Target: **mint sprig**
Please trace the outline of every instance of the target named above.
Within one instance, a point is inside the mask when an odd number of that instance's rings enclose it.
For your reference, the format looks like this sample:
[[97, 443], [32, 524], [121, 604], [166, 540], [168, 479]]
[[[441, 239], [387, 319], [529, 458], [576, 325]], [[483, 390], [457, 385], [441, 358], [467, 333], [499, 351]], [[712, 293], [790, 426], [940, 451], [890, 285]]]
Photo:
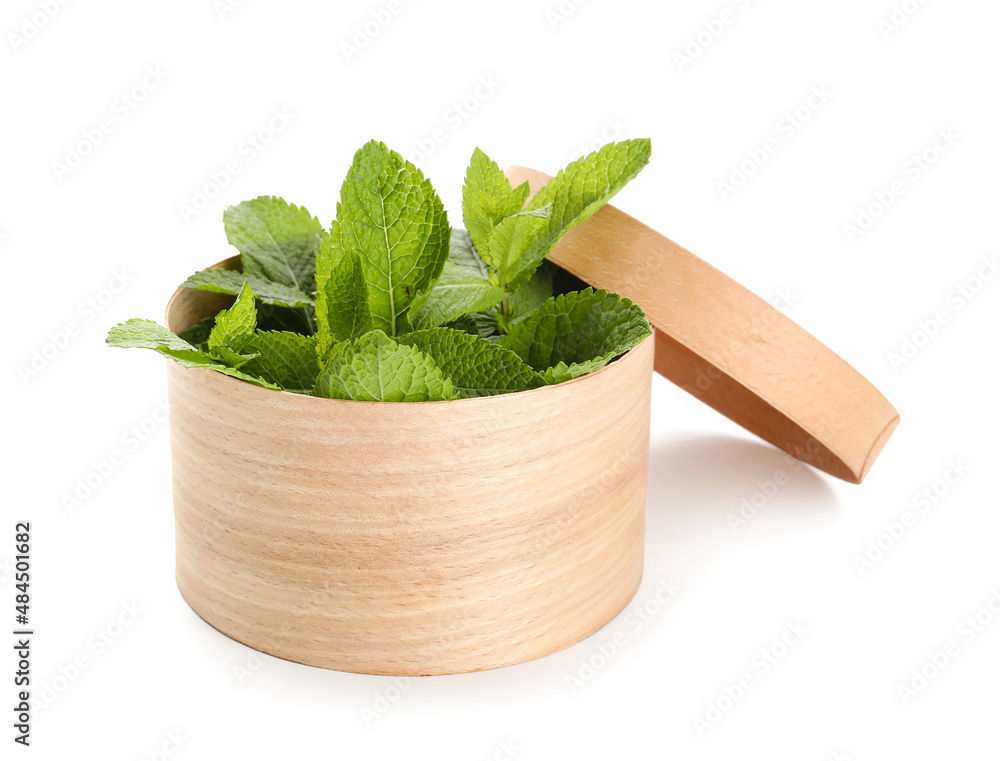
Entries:
[[476, 148], [462, 188], [464, 229], [451, 229], [440, 197], [419, 169], [382, 143], [372, 140], [357, 152], [343, 184], [336, 218], [326, 231], [309, 210], [267, 195], [228, 208], [223, 217], [228, 240], [241, 253], [239, 269], [207, 269], [195, 273], [181, 285], [236, 296], [232, 306], [176, 335], [149, 320], [132, 320], [112, 328], [106, 341], [112, 346], [154, 349], [187, 367], [208, 369], [268, 388], [338, 399], [372, 401], [434, 401], [517, 392], [571, 379], [598, 369], [642, 341], [652, 331], [639, 305], [603, 290], [554, 293], [552, 270], [543, 260], [561, 237], [595, 213], [645, 166], [651, 153], [648, 139], [613, 143], [567, 166], [531, 199], [527, 183], [513, 188], [497, 164]]

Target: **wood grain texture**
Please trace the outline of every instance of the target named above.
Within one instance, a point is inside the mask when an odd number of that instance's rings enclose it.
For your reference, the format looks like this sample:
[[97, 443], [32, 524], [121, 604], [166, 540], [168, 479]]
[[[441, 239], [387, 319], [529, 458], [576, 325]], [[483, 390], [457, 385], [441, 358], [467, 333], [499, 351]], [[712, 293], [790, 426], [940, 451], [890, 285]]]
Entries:
[[[679, 245], [614, 207], [608, 206], [560, 240], [549, 255], [549, 260], [590, 284], [623, 294], [642, 305], [656, 330], [656, 371], [737, 423], [793, 456], [848, 482], [861, 483], [899, 422], [899, 414], [880, 392], [845, 361], [778, 310]], [[550, 176], [524, 167], [511, 167], [506, 173], [515, 186], [527, 180], [536, 193]]]
[[[216, 629], [258, 650], [301, 663], [346, 671], [399, 675], [443, 674], [488, 669], [530, 660], [563, 649], [598, 630], [622, 610], [636, 592], [642, 573], [653, 337], [623, 357], [589, 376], [554, 386], [502, 396], [429, 403], [371, 403], [323, 399], [263, 389], [217, 373], [168, 364], [178, 586], [191, 607]], [[200, 291], [180, 290], [168, 305], [167, 326], [179, 331], [211, 313], [214, 304]]]

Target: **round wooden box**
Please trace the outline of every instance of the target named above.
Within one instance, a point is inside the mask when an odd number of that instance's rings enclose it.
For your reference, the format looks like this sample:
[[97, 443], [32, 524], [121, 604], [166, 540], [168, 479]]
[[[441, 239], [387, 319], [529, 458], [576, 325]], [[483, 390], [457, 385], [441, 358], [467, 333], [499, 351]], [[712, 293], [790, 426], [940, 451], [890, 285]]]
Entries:
[[[508, 395], [432, 403], [374, 403], [331, 400], [263, 389], [211, 371], [168, 365], [178, 585], [186, 601], [209, 624], [234, 639], [278, 657], [325, 668], [387, 675], [425, 675], [477, 671], [523, 662], [566, 648], [603, 627], [633, 598], [642, 574], [653, 345], [652, 337], [600, 371], [566, 383]], [[181, 331], [231, 303], [230, 297], [181, 288], [168, 304], [167, 325]]]

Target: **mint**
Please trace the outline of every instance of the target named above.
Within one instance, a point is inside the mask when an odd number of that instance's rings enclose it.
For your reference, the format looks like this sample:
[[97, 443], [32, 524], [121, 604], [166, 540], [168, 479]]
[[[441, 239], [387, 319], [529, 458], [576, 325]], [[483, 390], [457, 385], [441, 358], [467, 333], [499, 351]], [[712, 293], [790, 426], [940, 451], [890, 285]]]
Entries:
[[545, 384], [540, 375], [522, 362], [517, 354], [480, 337], [448, 328], [435, 328], [408, 333], [400, 338], [398, 342], [415, 347], [431, 357], [453, 384], [461, 397], [486, 396], [535, 388]]
[[373, 318], [368, 299], [368, 292], [359, 257], [355, 252], [345, 250], [342, 244], [340, 223], [334, 220], [328, 234], [324, 236], [316, 262], [316, 310], [318, 343], [316, 348], [321, 358], [327, 357], [335, 342], [358, 338], [373, 327]]
[[237, 295], [245, 284], [249, 284], [257, 298], [262, 302], [288, 308], [311, 307], [314, 303], [313, 297], [293, 287], [233, 270], [207, 269], [192, 274], [180, 285], [182, 287], [233, 295]]
[[607, 146], [571, 164], [529, 200], [528, 184], [513, 188], [498, 165], [476, 148], [462, 190], [463, 218], [469, 230], [451, 229], [441, 199], [419, 169], [382, 143], [371, 140], [357, 152], [341, 188], [336, 218], [326, 232], [310, 212], [276, 197], [262, 196], [229, 208], [223, 213], [227, 238], [240, 251], [242, 271], [210, 269], [194, 273], [182, 286], [237, 296], [232, 306], [176, 335], [152, 322], [136, 319], [110, 329], [109, 345], [153, 349], [190, 368], [206, 368], [268, 388], [339, 399], [365, 401], [438, 401], [518, 392], [574, 378], [600, 368], [641, 341], [652, 331], [640, 307], [605, 291], [562, 292], [571, 280], [553, 277], [553, 268], [543, 261], [551, 247], [568, 231], [591, 216], [640, 171], [650, 157], [648, 140], [633, 140]]
[[513, 291], [515, 287], [515, 273], [522, 270], [526, 272], [528, 267], [521, 262], [527, 252], [547, 235], [551, 220], [539, 216], [519, 214], [506, 219], [493, 230], [484, 248], [480, 252], [484, 260], [495, 270], [498, 283], [507, 291]]
[[395, 336], [401, 324], [400, 319], [419, 292], [426, 290], [440, 275], [449, 252], [450, 229], [444, 208], [431, 184], [417, 168], [382, 143], [371, 141], [358, 151], [342, 187], [338, 213], [343, 248], [358, 255], [366, 283], [375, 327]]
[[436, 327], [474, 312], [479, 312], [494, 306], [502, 299], [504, 292], [497, 286], [475, 274], [466, 268], [447, 261], [440, 277], [429, 291], [421, 294], [412, 302], [409, 318], [409, 326], [415, 330]]
[[408, 401], [438, 401], [456, 398], [456, 391], [452, 383], [430, 357], [413, 347], [396, 343], [381, 330], [376, 329], [357, 340], [338, 344], [332, 351], [326, 366], [318, 378], [314, 392], [316, 396], [339, 399], [397, 402]]
[[308, 394], [312, 392], [319, 374], [320, 366], [317, 356], [317, 337], [282, 331], [256, 331], [250, 339], [245, 348], [256, 356], [241, 367], [242, 371], [265, 380], [284, 390]]
[[[482, 251], [484, 258], [500, 272], [501, 284], [511, 290], [529, 278], [547, 254], [562, 236], [594, 214], [639, 173], [649, 160], [651, 149], [650, 140], [642, 139], [609, 144], [599, 150], [572, 163], [548, 182], [528, 204], [527, 211], [549, 209], [549, 218], [545, 227], [528, 221], [529, 217], [517, 218], [509, 225], [501, 225], [491, 234], [486, 246], [489, 256]], [[502, 270], [491, 259], [503, 264]]]
[[262, 196], [226, 209], [224, 213], [224, 224], [228, 240], [241, 254], [243, 271], [248, 275], [290, 287], [310, 295], [315, 288], [314, 265], [323, 231], [322, 226], [305, 208], [296, 206], [276, 197]]
[[219, 313], [215, 319], [215, 324], [209, 334], [207, 341], [209, 350], [213, 351], [220, 347], [225, 347], [239, 352], [247, 343], [253, 337], [257, 322], [257, 316], [254, 294], [249, 285], [245, 283], [232, 307]]
[[520, 322], [540, 307], [553, 296], [553, 275], [551, 267], [544, 261], [530, 279], [511, 294], [509, 302], [512, 320], [514, 324]]
[[467, 171], [463, 192], [463, 219], [471, 239], [478, 250], [484, 250], [490, 234], [503, 220], [522, 211], [530, 193], [529, 184], [524, 183], [514, 190], [501, 169], [480, 149], [476, 147]]
[[555, 383], [574, 378], [600, 368], [612, 359], [624, 353], [647, 337], [652, 332], [642, 309], [630, 300], [603, 290], [587, 289], [554, 297], [516, 326], [500, 341], [500, 345], [514, 352], [527, 364], [541, 373], [548, 383]]
[[173, 359], [184, 367], [210, 369], [266, 388], [279, 389], [277, 385], [226, 365], [217, 359], [198, 349], [165, 328], [151, 321], [139, 319], [131, 319], [112, 328], [106, 340], [107, 344], [115, 347], [152, 349]]

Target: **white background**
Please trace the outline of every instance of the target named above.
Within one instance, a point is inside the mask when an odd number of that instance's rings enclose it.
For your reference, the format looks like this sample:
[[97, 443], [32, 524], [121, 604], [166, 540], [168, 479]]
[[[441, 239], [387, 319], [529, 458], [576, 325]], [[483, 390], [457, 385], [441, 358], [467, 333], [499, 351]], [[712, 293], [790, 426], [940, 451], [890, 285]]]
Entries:
[[[11, 750], [13, 714], [5, 709], [2, 757], [125, 759], [503, 759], [708, 758], [847, 759], [996, 757], [1000, 657], [1000, 586], [997, 549], [997, 282], [976, 273], [997, 252], [998, 4], [987, 0], [909, 1], [895, 19], [892, 0], [805, 3], [794, 0], [628, 1], [476, 3], [440, 0], [346, 3], [186, 0], [168, 3], [6, 1], [1, 16], [0, 256], [5, 270], [5, 501], [0, 553], [4, 632], [13, 614], [13, 522], [32, 520], [34, 552], [35, 691], [50, 700], [34, 710], [33, 747]], [[418, 159], [457, 220], [465, 164], [477, 144], [503, 165], [519, 163], [550, 171], [605, 140], [651, 136], [654, 161], [615, 202], [772, 301], [866, 374], [900, 410], [904, 421], [864, 485], [856, 487], [800, 467], [658, 377], [655, 381], [645, 581], [633, 604], [655, 611], [644, 620], [625, 614], [576, 647], [539, 661], [488, 673], [412, 680], [401, 692], [390, 679], [325, 671], [261, 656], [209, 628], [184, 604], [173, 583], [173, 540], [163, 358], [102, 345], [108, 327], [131, 316], [161, 319], [165, 300], [185, 275], [230, 255], [220, 220], [224, 206], [261, 194], [279, 194], [330, 220], [352, 152], [373, 136]], [[905, 191], [858, 237], [844, 228], [898, 180]], [[922, 689], [904, 697], [901, 686], [951, 641], [959, 650]], [[778, 147], [734, 194], [719, 188], [770, 137]], [[807, 630], [764, 674], [760, 659], [796, 621]], [[246, 141], [266, 130], [275, 110], [291, 116], [259, 151]], [[4, 659], [2, 706], [12, 706], [10, 644]], [[741, 526], [731, 521], [745, 498], [763, 506]], [[231, 160], [239, 170], [218, 193], [209, 186]], [[70, 509], [66, 501], [86, 478], [100, 484]], [[858, 567], [872, 541], [887, 549], [869, 568]], [[363, 29], [373, 14], [391, 17], [366, 43]], [[700, 734], [695, 721], [720, 704], [727, 709]], [[184, 214], [199, 190], [214, 195], [202, 212]], [[894, 538], [885, 532], [908, 511], [916, 523]], [[732, 702], [725, 690], [747, 674], [753, 685]], [[671, 580], [679, 590], [662, 605], [656, 591]], [[919, 346], [900, 362], [891, 358], [909, 340]], [[767, 484], [781, 472], [790, 480], [775, 491]]]

